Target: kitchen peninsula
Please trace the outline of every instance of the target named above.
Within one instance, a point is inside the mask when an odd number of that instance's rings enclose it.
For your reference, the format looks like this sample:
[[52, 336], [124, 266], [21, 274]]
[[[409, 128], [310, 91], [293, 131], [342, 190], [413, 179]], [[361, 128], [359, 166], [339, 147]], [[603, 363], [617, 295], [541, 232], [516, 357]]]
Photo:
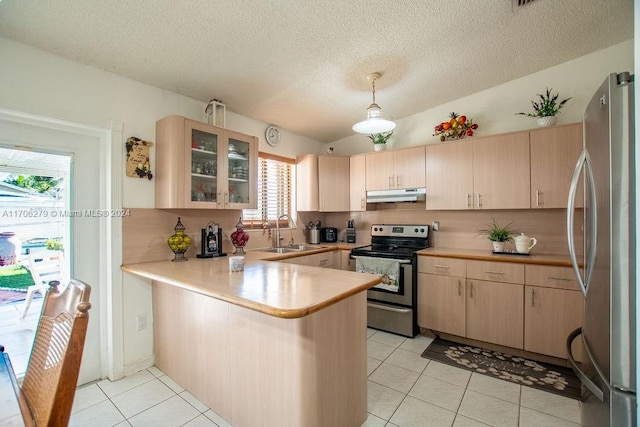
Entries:
[[154, 344], [156, 366], [234, 426], [276, 425], [333, 426], [362, 425], [367, 415], [366, 291], [380, 281], [378, 276], [277, 262], [278, 255], [268, 262], [266, 253], [248, 252], [243, 272], [229, 273], [227, 257], [210, 260], [191, 259], [187, 262], [158, 261], [124, 265], [123, 271], [153, 280]]

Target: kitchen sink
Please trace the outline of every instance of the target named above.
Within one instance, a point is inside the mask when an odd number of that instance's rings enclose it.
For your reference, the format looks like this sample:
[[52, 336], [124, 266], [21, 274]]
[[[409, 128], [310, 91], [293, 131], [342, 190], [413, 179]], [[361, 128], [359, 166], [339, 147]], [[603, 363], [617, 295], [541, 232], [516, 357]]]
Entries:
[[309, 246], [301, 244], [299, 245], [293, 245], [284, 247], [280, 247], [272, 248], [274, 247], [267, 248], [255, 249], [256, 251], [281, 254], [286, 253], [290, 253], [307, 251], [319, 249], [324, 248], [324, 246]]

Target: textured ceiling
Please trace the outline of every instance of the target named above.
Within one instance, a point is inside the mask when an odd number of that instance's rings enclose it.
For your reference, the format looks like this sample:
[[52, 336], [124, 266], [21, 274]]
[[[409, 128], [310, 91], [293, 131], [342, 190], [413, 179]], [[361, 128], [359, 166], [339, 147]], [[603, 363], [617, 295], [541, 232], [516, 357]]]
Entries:
[[223, 101], [229, 110], [326, 143], [352, 134], [351, 124], [364, 118], [371, 99], [371, 88], [366, 75], [378, 71], [384, 75], [376, 84], [376, 97], [385, 117], [401, 118], [633, 38], [633, 0], [536, 0], [524, 7], [514, 7], [511, 0], [142, 0], [4, 0], [0, 2], [0, 35], [89, 65], [207, 102], [214, 97]]

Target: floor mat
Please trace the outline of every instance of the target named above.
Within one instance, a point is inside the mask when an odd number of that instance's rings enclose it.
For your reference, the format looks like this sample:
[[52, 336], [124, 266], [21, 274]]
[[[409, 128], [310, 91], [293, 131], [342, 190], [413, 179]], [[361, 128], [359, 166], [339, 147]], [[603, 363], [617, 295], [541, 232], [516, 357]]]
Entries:
[[507, 354], [472, 346], [451, 342], [437, 338], [422, 352], [422, 357], [434, 360], [464, 369], [546, 391], [579, 400], [581, 396], [581, 385], [579, 380], [570, 368], [563, 367], [535, 361]]

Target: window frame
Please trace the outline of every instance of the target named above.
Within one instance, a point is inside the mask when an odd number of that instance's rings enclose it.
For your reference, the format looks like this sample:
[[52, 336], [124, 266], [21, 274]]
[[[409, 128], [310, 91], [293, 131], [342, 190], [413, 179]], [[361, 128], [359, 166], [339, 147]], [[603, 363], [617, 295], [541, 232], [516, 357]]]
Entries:
[[[292, 158], [286, 157], [264, 152], [258, 152], [258, 162], [257, 181], [256, 185], [257, 189], [257, 203], [259, 206], [260, 201], [264, 199], [260, 193], [260, 187], [258, 183], [262, 176], [261, 164], [261, 160], [270, 160], [280, 162], [289, 165], [289, 171], [290, 175], [289, 184], [289, 212], [282, 213], [289, 215], [295, 223], [295, 170], [296, 160]], [[254, 209], [243, 209], [242, 217], [245, 229], [250, 230], [267, 229], [276, 227], [276, 220], [272, 219], [265, 222], [264, 219], [245, 219], [245, 211], [251, 211], [262, 210], [261, 206]], [[287, 218], [279, 221], [278, 227], [281, 229], [285, 228], [293, 228], [293, 224], [291, 224]]]

